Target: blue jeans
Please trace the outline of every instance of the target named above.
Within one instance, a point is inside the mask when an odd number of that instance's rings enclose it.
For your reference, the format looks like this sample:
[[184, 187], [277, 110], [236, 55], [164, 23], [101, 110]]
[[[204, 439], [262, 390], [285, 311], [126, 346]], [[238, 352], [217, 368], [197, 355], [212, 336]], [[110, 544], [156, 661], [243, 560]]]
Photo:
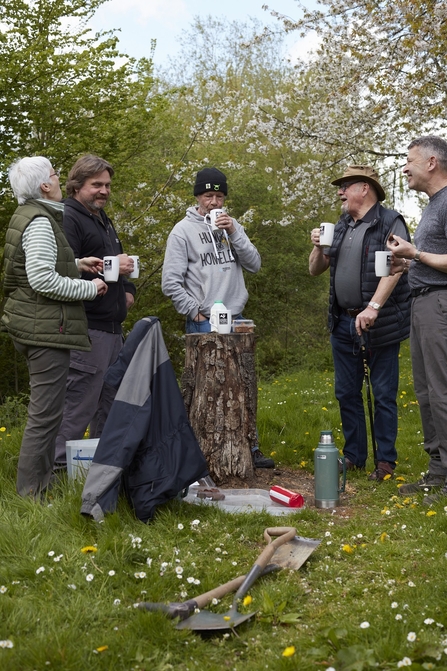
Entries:
[[[364, 467], [367, 457], [367, 434], [362, 389], [364, 377], [364, 367], [359, 338], [355, 331], [355, 319], [343, 314], [331, 336], [335, 375], [335, 394], [339, 404], [343, 432], [345, 440], [344, 455], [358, 467]], [[399, 343], [371, 349], [368, 345], [368, 334], [365, 335], [370, 382], [374, 398], [374, 429], [377, 446], [378, 461], [388, 462], [394, 469], [397, 456], [395, 446], [398, 419], [396, 398], [398, 393], [399, 371], [398, 357], [400, 347]]]
[[209, 319], [204, 320], [200, 321], [195, 321], [187, 317], [186, 324], [186, 334], [203, 333], [207, 333], [211, 332], [211, 328], [210, 324]]

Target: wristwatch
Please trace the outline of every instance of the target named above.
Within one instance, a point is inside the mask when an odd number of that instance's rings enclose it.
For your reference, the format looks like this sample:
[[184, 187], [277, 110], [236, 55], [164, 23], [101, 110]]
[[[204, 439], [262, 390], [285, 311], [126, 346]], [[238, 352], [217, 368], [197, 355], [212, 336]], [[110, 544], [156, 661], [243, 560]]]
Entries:
[[415, 254], [414, 259], [416, 262], [420, 262], [420, 257], [421, 251], [416, 249], [416, 250]]
[[379, 303], [372, 301], [371, 300], [368, 304], [368, 306], [373, 308], [378, 311], [380, 310], [381, 306]]

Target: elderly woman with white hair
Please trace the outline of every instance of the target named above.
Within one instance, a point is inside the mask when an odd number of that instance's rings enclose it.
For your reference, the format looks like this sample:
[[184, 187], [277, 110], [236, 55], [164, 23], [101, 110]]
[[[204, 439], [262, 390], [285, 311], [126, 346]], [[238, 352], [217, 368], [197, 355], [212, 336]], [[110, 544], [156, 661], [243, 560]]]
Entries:
[[69, 366], [70, 349], [90, 350], [83, 300], [90, 300], [107, 292], [107, 285], [98, 278], [91, 281], [80, 279], [79, 272], [86, 269], [95, 272], [102, 270], [102, 261], [94, 257], [76, 260], [64, 234], [62, 226], [63, 205], [58, 172], [54, 170], [49, 160], [43, 157], [28, 157], [14, 162], [9, 171], [9, 180], [19, 205], [12, 217], [6, 234], [4, 287], [5, 303], [1, 322], [13, 341], [15, 348], [26, 356], [30, 377], [30, 399], [27, 422], [23, 436], [18, 464], [17, 491], [22, 496], [31, 496], [38, 499], [50, 484], [56, 439], [63, 412], [66, 382]]

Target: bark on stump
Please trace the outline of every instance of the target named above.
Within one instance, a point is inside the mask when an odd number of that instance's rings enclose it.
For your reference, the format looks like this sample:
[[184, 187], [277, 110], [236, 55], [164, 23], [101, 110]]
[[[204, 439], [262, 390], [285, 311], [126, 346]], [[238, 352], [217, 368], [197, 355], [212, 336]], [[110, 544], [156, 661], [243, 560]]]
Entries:
[[207, 461], [211, 476], [217, 484], [223, 484], [233, 475], [244, 479], [253, 476], [253, 466], [251, 448], [255, 446], [257, 441], [256, 429], [257, 391], [254, 350], [255, 346], [255, 337], [253, 333], [209, 334], [186, 334], [186, 351], [185, 368], [181, 382], [182, 393], [191, 424]]

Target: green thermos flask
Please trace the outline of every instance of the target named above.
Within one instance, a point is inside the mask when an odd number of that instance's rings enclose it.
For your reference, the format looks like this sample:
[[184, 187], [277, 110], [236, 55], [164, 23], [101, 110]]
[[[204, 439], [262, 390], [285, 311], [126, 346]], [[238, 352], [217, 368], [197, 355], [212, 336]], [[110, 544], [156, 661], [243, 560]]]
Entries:
[[[314, 476], [315, 498], [315, 506], [319, 508], [332, 508], [339, 505], [339, 494], [345, 490], [346, 474], [346, 467], [344, 457], [340, 457], [339, 452], [335, 445], [332, 433], [331, 431], [322, 431], [320, 435], [320, 441], [314, 453]], [[343, 464], [343, 479], [341, 488], [339, 482], [339, 463]]]

